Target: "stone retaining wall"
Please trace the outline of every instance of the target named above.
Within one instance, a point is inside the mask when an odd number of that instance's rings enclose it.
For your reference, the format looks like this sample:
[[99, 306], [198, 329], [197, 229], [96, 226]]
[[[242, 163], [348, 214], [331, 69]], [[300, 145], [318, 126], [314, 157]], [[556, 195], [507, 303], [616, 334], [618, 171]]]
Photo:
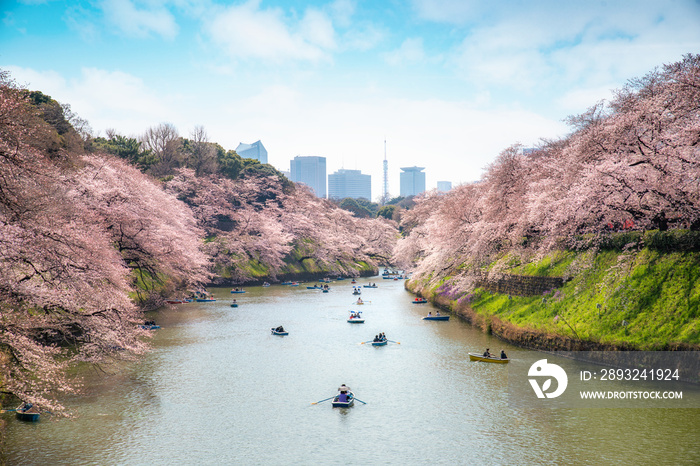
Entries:
[[482, 276], [476, 280], [476, 285], [494, 293], [522, 296], [532, 296], [541, 295], [554, 289], [562, 287], [565, 281], [562, 277], [547, 277], [529, 276], [505, 274], [490, 274], [487, 276]]

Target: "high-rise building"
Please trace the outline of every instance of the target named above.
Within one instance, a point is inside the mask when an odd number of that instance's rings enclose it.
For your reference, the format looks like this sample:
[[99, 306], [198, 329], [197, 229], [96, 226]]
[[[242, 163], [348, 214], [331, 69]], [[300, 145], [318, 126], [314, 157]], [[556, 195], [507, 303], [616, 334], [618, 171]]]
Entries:
[[264, 164], [268, 163], [268, 155], [267, 151], [260, 140], [259, 140], [251, 144], [239, 143], [239, 145], [235, 151], [240, 157], [245, 158], [254, 159], [259, 161]]
[[290, 179], [295, 182], [303, 183], [311, 187], [317, 197], [326, 198], [326, 158], [314, 156], [296, 156], [290, 163]]
[[448, 181], [437, 181], [437, 191], [442, 192], [447, 192], [451, 190], [452, 188], [452, 182]]
[[415, 166], [413, 167], [402, 167], [401, 170], [403, 171], [400, 175], [400, 195], [404, 197], [413, 196], [421, 193], [426, 190], [426, 184], [425, 173], [421, 171], [426, 167], [419, 167]]
[[340, 169], [333, 174], [328, 174], [328, 197], [332, 199], [340, 199], [349, 198], [358, 199], [363, 198], [371, 201], [371, 175], [362, 174], [360, 170]]

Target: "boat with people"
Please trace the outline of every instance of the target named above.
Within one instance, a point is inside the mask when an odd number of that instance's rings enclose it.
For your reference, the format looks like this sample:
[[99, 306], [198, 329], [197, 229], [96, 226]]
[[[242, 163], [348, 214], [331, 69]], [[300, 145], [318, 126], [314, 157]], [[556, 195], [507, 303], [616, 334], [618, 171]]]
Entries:
[[375, 336], [374, 338], [371, 342], [372, 346], [377, 346], [377, 347], [381, 346], [385, 346], [388, 344], [388, 340], [385, 334], [383, 332]]
[[508, 358], [503, 358], [496, 355], [484, 356], [484, 354], [474, 353], [468, 353], [469, 355], [470, 361], [485, 362], [501, 364], [506, 364], [511, 360]]
[[425, 298], [421, 298], [417, 297], [411, 302], [414, 304], [421, 304], [426, 303], [429, 301]]
[[246, 293], [246, 291], [241, 288], [236, 288], [232, 290], [231, 289], [231, 293]]
[[154, 330], [162, 328], [158, 325], [157, 325], [155, 321], [151, 320], [147, 320], [143, 323], [145, 324], [140, 325], [140, 328], [147, 330]]
[[273, 335], [286, 336], [289, 334], [283, 327], [284, 326], [279, 326], [275, 328], [271, 328], [271, 332]]
[[365, 322], [365, 321], [361, 316], [361, 311], [350, 311], [350, 314], [347, 320], [348, 323], [356, 324], [360, 324]]
[[33, 404], [28, 402], [25, 402], [16, 408], [16, 416], [18, 420], [30, 422], [35, 422], [39, 421], [40, 417], [40, 412]]
[[185, 298], [181, 299], [177, 299], [169, 300], [164, 301], [168, 304], [180, 304], [189, 303], [193, 302], [193, 299]]
[[261, 285], [264, 287], [268, 287], [272, 285], [270, 283], [266, 281], [267, 282], [265, 282]]
[[430, 313], [425, 317], [423, 317], [423, 320], [444, 321], [448, 321], [450, 316], [448, 315], [440, 315], [439, 312], [435, 315], [432, 315], [432, 312], [428, 312]]
[[234, 302], [233, 301], [230, 305], [230, 307], [235, 308], [239, 307], [238, 306], [238, 303]]
[[323, 289], [323, 287], [316, 285], [312, 286], [309, 286], [305, 287], [309, 290], [312, 290]]
[[348, 408], [353, 406], [355, 398], [354, 393], [348, 387], [343, 384], [338, 390], [338, 394], [333, 398], [332, 405], [333, 408]]
[[378, 288], [376, 284], [374, 283], [370, 283], [372, 284], [364, 285], [362, 286], [365, 288]]
[[205, 291], [196, 291], [198, 292], [194, 292], [194, 298], [196, 302], [214, 302], [217, 300], [216, 299], [212, 297]]

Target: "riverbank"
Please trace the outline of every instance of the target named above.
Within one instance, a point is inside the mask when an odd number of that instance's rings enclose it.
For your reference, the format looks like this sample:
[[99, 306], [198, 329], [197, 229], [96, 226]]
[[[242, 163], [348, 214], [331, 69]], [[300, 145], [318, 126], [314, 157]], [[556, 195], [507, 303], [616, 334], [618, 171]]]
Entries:
[[409, 280], [405, 285], [409, 291], [425, 297], [441, 308], [453, 312], [484, 331], [521, 347], [548, 351], [607, 350], [700, 350], [700, 252], [682, 252], [666, 253], [646, 248], [632, 251], [557, 251], [537, 260], [523, 262], [506, 255], [471, 280], [472, 288], [463, 290], [454, 276], [434, 281]]

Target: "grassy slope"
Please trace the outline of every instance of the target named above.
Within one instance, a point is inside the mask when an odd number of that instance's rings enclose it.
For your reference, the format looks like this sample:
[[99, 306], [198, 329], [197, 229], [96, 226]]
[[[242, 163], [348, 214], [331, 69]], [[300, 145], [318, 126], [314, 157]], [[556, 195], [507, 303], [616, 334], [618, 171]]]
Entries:
[[639, 349], [655, 349], [671, 343], [700, 344], [700, 252], [662, 253], [648, 249], [623, 253], [618, 251], [580, 252], [555, 252], [536, 262], [516, 265], [506, 272], [515, 274], [546, 276], [572, 275], [572, 279], [561, 288], [543, 296], [528, 297], [508, 296], [477, 289], [466, 299], [475, 312], [484, 316], [493, 316], [521, 327], [573, 338], [608, 343], [627, 343]]

